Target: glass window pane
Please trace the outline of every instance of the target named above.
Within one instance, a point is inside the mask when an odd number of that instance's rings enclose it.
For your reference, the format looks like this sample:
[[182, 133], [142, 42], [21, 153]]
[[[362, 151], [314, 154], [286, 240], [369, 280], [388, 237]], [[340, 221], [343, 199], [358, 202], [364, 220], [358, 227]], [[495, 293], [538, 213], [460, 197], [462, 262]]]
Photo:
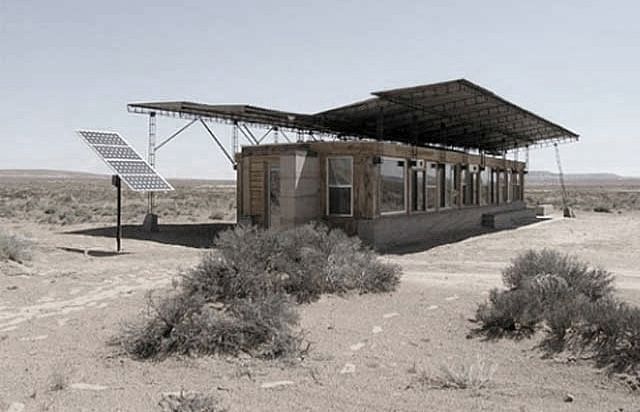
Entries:
[[411, 189], [412, 196], [412, 211], [425, 211], [425, 180], [424, 178], [425, 174], [425, 170], [412, 170], [412, 191]]
[[482, 171], [480, 175], [480, 181], [479, 183], [481, 187], [480, 198], [480, 205], [487, 205], [490, 201], [490, 176], [491, 172], [489, 167], [485, 167]]
[[446, 207], [447, 203], [447, 196], [448, 190], [447, 190], [445, 169], [446, 169], [444, 164], [438, 164], [438, 187], [439, 207], [442, 208]]
[[438, 173], [437, 164], [429, 162], [427, 163], [426, 178], [427, 190], [426, 195], [427, 209], [432, 210], [436, 208], [438, 199], [437, 194], [437, 186], [438, 184], [437, 179]]
[[389, 158], [383, 158], [381, 166], [381, 202], [380, 209], [382, 213], [404, 211], [405, 209], [405, 161], [401, 159]]
[[457, 188], [455, 166], [451, 164], [445, 164], [445, 190], [444, 207], [450, 207], [457, 204]]
[[352, 164], [351, 159], [347, 158], [337, 158], [331, 159], [331, 157], [328, 161], [328, 174], [329, 178], [328, 181], [330, 186], [341, 185], [346, 185], [348, 186], [352, 184]]
[[329, 187], [329, 214], [340, 215], [351, 215], [351, 187]]

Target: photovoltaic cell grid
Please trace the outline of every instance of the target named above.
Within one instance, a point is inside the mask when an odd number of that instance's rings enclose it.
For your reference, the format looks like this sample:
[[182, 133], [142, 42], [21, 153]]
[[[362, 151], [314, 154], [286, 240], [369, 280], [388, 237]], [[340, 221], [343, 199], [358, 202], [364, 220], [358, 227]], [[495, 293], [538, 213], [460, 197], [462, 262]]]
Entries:
[[131, 189], [135, 191], [170, 191], [175, 189], [160, 175], [117, 133], [113, 132], [80, 130], [76, 132], [88, 146], [92, 148], [95, 152], [127, 185]]

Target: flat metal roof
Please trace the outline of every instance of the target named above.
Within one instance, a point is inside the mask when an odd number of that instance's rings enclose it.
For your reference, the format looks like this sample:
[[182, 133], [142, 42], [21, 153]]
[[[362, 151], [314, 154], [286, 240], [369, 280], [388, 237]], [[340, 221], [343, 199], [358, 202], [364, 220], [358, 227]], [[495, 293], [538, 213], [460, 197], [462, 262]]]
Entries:
[[163, 102], [133, 103], [128, 105], [129, 111], [139, 113], [154, 112], [161, 115], [228, 121], [328, 134], [343, 138], [354, 138], [393, 141], [423, 146], [437, 146], [464, 149], [474, 149], [495, 153], [517, 148], [578, 139], [578, 134], [508, 101], [492, 92], [465, 79], [460, 79], [433, 84], [374, 92], [373, 98], [313, 114], [305, 114], [275, 110], [248, 105], [211, 105], [189, 102]]

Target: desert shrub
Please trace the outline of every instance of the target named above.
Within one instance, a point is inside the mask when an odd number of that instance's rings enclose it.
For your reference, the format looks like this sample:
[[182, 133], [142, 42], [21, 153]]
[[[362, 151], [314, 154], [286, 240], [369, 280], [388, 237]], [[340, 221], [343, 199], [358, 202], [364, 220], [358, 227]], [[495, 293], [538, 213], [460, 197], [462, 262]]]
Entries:
[[639, 373], [640, 362], [640, 308], [631, 306], [625, 302], [621, 302], [615, 299], [604, 299], [597, 302], [586, 305], [581, 308], [581, 316], [577, 318], [572, 330], [571, 339], [568, 340], [572, 348], [576, 347], [591, 352], [599, 365], [609, 367], [616, 371]]
[[[283, 291], [292, 296], [299, 302], [308, 302], [318, 298], [322, 293], [343, 293], [353, 290], [361, 293], [394, 291], [399, 282], [400, 270], [398, 266], [382, 262], [374, 252], [363, 245], [359, 238], [348, 236], [340, 230], [329, 230], [325, 225], [309, 224], [284, 231], [265, 230], [254, 227], [240, 227], [222, 233], [216, 241], [217, 252], [209, 254], [194, 276], [189, 276], [187, 283], [198, 288], [216, 288], [224, 295], [243, 296], [255, 288]], [[203, 273], [215, 274], [215, 280]]]
[[590, 268], [575, 258], [548, 250], [538, 251], [529, 251], [517, 257], [503, 273], [506, 290], [492, 290], [487, 302], [480, 305], [475, 318], [482, 323], [481, 330], [489, 336], [516, 336], [529, 335], [541, 324], [548, 332], [540, 347], [549, 351], [560, 351], [589, 352], [600, 366], [607, 367], [617, 371], [635, 371], [640, 365], [640, 308], [631, 306], [614, 298], [613, 277], [607, 270]]
[[216, 241], [216, 249], [206, 253], [199, 264], [183, 275], [175, 285], [172, 294], [159, 299], [149, 298], [149, 313], [142, 321], [128, 324], [116, 340], [129, 354], [139, 358], [160, 358], [172, 353], [236, 354], [243, 352], [259, 357], [272, 358], [297, 354], [303, 341], [297, 329], [298, 317], [292, 302], [310, 302], [324, 293], [345, 293], [352, 290], [362, 293], [391, 291], [395, 289], [399, 281], [400, 270], [398, 266], [381, 262], [375, 253], [362, 245], [359, 239], [346, 236], [343, 232], [316, 225], [306, 225], [285, 231], [265, 230], [253, 227], [239, 227], [222, 233]]
[[588, 264], [579, 260], [573, 256], [562, 254], [554, 250], [544, 249], [540, 251], [530, 250], [516, 257], [508, 267], [504, 270], [502, 275], [504, 284], [508, 289], [533, 290], [542, 291], [546, 289], [556, 289], [557, 293], [564, 294], [558, 289], [563, 289], [567, 292], [582, 294], [594, 300], [610, 295], [613, 290], [613, 276], [605, 270], [597, 268], [589, 268]]
[[535, 332], [535, 328], [541, 320], [541, 301], [534, 299], [526, 290], [517, 290], [499, 291], [497, 288], [490, 291], [488, 302], [480, 304], [476, 314], [476, 319], [482, 323], [483, 332], [492, 337], [500, 337], [504, 335], [509, 335], [515, 337], [522, 337], [529, 336]]
[[224, 303], [211, 302], [204, 294], [176, 294], [168, 297], [156, 299], [151, 298], [148, 305], [151, 311], [142, 321], [126, 324], [122, 333], [116, 340], [124, 348], [126, 352], [139, 359], [157, 358], [161, 359], [172, 353], [183, 354], [227, 354], [236, 355], [243, 352], [258, 357], [269, 358], [284, 357], [296, 354], [300, 348], [301, 336], [295, 329], [299, 317], [285, 294], [277, 294], [240, 298]]
[[[530, 250], [516, 257], [503, 272], [502, 277], [506, 290], [495, 289], [491, 291], [487, 302], [480, 305], [475, 318], [482, 323], [482, 329], [490, 336], [510, 335], [519, 337], [531, 335], [539, 323], [552, 317], [554, 321], [551, 325], [554, 337], [562, 337], [561, 328], [570, 320], [562, 318], [570, 315], [571, 309], [579, 310], [578, 302], [585, 300], [594, 301], [611, 296], [613, 289], [613, 276], [603, 269], [593, 268], [571, 256], [547, 249], [539, 251]], [[567, 307], [567, 312], [561, 313], [561, 307]]]
[[20, 263], [31, 259], [31, 253], [32, 243], [27, 239], [21, 236], [3, 231], [0, 231], [0, 260], [11, 260]]

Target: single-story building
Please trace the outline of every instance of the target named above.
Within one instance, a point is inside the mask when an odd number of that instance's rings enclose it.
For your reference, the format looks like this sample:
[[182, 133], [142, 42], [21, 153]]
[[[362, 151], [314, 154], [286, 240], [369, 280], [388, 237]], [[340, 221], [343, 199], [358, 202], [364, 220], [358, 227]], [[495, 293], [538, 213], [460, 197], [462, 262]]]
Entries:
[[[527, 163], [518, 160], [518, 152], [537, 146], [577, 140], [577, 134], [516, 105], [465, 79], [377, 92], [369, 99], [313, 114], [286, 112], [246, 105], [210, 105], [188, 102], [130, 103], [129, 111], [150, 114], [150, 125], [156, 113], [200, 121], [237, 169], [237, 222], [284, 228], [315, 221], [325, 222], [359, 236], [376, 248], [386, 248], [426, 241], [449, 234], [471, 231], [487, 224], [495, 226], [529, 216], [523, 198]], [[234, 150], [231, 154], [206, 124], [206, 120], [230, 123], [234, 128]], [[248, 125], [269, 128], [260, 139], [249, 130]], [[238, 132], [245, 136], [250, 144], [237, 149]], [[263, 144], [269, 132], [275, 135], [273, 143]], [[296, 133], [297, 139], [289, 139], [284, 131]], [[288, 143], [278, 143], [278, 135], [286, 138]]]
[[267, 227], [289, 227], [312, 221], [323, 221], [357, 235], [379, 249], [423, 241], [449, 233], [458, 233], [481, 226], [483, 215], [498, 212], [520, 210], [526, 208], [523, 199], [525, 163], [449, 150], [411, 146], [399, 143], [366, 141], [311, 142], [243, 147], [242, 151], [237, 157], [237, 203], [238, 219]]

